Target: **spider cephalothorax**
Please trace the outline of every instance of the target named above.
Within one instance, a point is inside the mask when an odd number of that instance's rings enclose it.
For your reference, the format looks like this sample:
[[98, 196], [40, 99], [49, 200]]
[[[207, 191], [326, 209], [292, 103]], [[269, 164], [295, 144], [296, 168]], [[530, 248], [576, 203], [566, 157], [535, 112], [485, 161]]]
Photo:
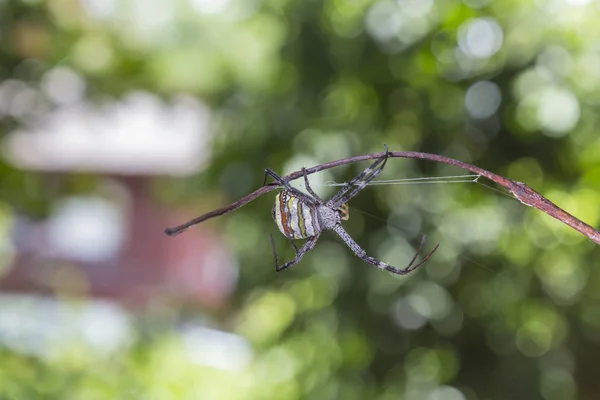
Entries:
[[[309, 194], [304, 193], [292, 187], [287, 180], [283, 179], [270, 169], [266, 169], [265, 179], [268, 174], [284, 188], [283, 192], [277, 194], [272, 211], [272, 216], [280, 231], [290, 240], [296, 251], [296, 257], [291, 261], [279, 266], [276, 252], [272, 236], [271, 241], [275, 258], [276, 270], [280, 271], [297, 264], [306, 253], [313, 249], [320, 235], [323, 230], [332, 230], [337, 233], [350, 249], [365, 262], [394, 273], [404, 275], [424, 264], [437, 248], [437, 246], [421, 263], [413, 265], [422, 248], [423, 240], [412, 261], [403, 269], [396, 268], [367, 255], [365, 251], [354, 241], [341, 225], [341, 221], [349, 219], [349, 211], [347, 203], [362, 190], [381, 172], [388, 158], [388, 150], [386, 145], [386, 152], [364, 171], [342, 187], [342, 189], [329, 200], [325, 202], [312, 190], [305, 170], [303, 168], [305, 185]], [[298, 249], [293, 240], [296, 239], [308, 239], [303, 247]]]

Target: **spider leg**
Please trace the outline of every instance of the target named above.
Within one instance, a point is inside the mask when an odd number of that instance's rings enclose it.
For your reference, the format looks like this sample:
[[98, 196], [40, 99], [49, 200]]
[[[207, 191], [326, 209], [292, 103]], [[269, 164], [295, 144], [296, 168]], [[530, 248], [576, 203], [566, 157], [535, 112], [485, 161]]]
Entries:
[[268, 177], [271, 176], [274, 180], [287, 189], [294, 189], [289, 185], [288, 181], [287, 181], [282, 178], [270, 168], [266, 168], [263, 182], [263, 186], [265, 185]]
[[278, 264], [278, 259], [276, 249], [272, 235], [271, 233], [270, 238], [270, 240], [273, 253], [276, 268], [276, 270], [279, 263]]
[[297, 246], [293, 240], [291, 238], [287, 237], [288, 241], [291, 243], [295, 250], [296, 254], [300, 253], [299, 252], [299, 250]]
[[270, 176], [278, 183], [285, 188], [285, 190], [293, 194], [294, 196], [299, 198], [311, 205], [319, 204], [320, 199], [316, 199], [297, 189], [293, 187], [289, 184], [289, 181], [284, 179], [277, 174], [269, 168], [265, 168], [265, 175], [263, 183], [263, 187], [265, 184], [268, 176]]
[[439, 246], [439, 244], [435, 246], [433, 250], [418, 264], [414, 264], [423, 247], [425, 240], [425, 236], [424, 236], [418, 249], [415, 255], [408, 265], [405, 268], [401, 269], [394, 267], [386, 263], [380, 261], [373, 257], [368, 256], [364, 250], [356, 243], [340, 224], [337, 224], [333, 229], [351, 250], [357, 256], [367, 263], [368, 263], [377, 267], [399, 275], [405, 275], [415, 270], [427, 262]]
[[276, 272], [280, 272], [297, 264], [302, 258], [306, 253], [313, 249], [321, 233], [319, 233], [314, 236], [309, 238], [302, 247], [298, 250], [294, 243], [297, 253], [296, 257], [292, 260], [280, 266], [279, 265], [278, 259], [274, 243], [272, 236], [270, 237], [275, 261], [275, 268]]
[[303, 166], [302, 171], [306, 189], [309, 193], [311, 195], [316, 199], [322, 204], [325, 202], [312, 190], [312, 189], [308, 180], [308, 175], [306, 170]]
[[[349, 182], [336, 194], [327, 202], [327, 206], [337, 207], [348, 202], [348, 201], [365, 188], [367, 184], [371, 181], [381, 172], [385, 165], [389, 156], [389, 151], [387, 145], [385, 145], [385, 154], [379, 158], [366, 169]], [[356, 187], [355, 184], [360, 181], [360, 182]]]

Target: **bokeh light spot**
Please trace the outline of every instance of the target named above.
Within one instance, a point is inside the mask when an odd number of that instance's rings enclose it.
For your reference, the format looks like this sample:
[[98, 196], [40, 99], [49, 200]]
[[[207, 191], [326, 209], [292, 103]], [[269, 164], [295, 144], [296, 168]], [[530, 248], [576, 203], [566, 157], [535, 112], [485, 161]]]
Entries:
[[396, 323], [401, 327], [407, 330], [418, 330], [426, 324], [427, 320], [425, 317], [414, 308], [414, 302], [409, 298], [403, 298], [397, 301], [395, 308], [393, 316]]
[[50, 71], [43, 77], [42, 86], [46, 94], [57, 104], [69, 104], [81, 101], [84, 97], [86, 85], [85, 80], [71, 69], [63, 67], [58, 67]]
[[538, 321], [531, 321], [523, 326], [517, 331], [516, 344], [520, 351], [524, 354], [531, 357], [537, 357], [546, 353], [550, 348], [552, 341], [552, 334], [547, 326]]
[[543, 132], [548, 136], [553, 137], [559, 137], [563, 136], [573, 129], [578, 122], [580, 117], [580, 106], [577, 97], [570, 91], [566, 89], [549, 88], [541, 94], [538, 112], [538, 117], [543, 128]]
[[387, 41], [392, 39], [398, 35], [404, 22], [404, 17], [399, 11], [398, 6], [390, 1], [382, 1], [374, 4], [372, 8], [369, 11], [366, 18], [366, 28], [373, 37], [381, 41]]
[[427, 400], [467, 400], [463, 393], [459, 390], [453, 387], [449, 386], [440, 386], [432, 391], [427, 398]]
[[67, 200], [60, 204], [56, 212], [48, 222], [49, 236], [53, 247], [65, 258], [93, 262], [108, 260], [116, 256], [124, 243], [125, 231], [123, 215], [118, 205], [99, 198], [85, 197], [75, 197]]
[[401, 11], [406, 15], [413, 18], [418, 18], [423, 16], [427, 14], [432, 8], [433, 4], [433, 0], [397, 0]]
[[465, 105], [469, 113], [473, 118], [480, 119], [484, 119], [493, 115], [498, 109], [500, 105], [502, 97], [500, 90], [495, 83], [487, 81], [481, 81], [474, 84], [467, 90], [465, 98]]
[[462, 25], [459, 31], [459, 46], [464, 53], [471, 58], [480, 59], [488, 58], [496, 54], [501, 47], [503, 42], [503, 32], [501, 27], [494, 19], [488, 18], [479, 18], [469, 21]]
[[231, 0], [190, 0], [191, 6], [198, 12], [206, 14], [216, 14], [222, 12], [226, 8], [230, 1]]

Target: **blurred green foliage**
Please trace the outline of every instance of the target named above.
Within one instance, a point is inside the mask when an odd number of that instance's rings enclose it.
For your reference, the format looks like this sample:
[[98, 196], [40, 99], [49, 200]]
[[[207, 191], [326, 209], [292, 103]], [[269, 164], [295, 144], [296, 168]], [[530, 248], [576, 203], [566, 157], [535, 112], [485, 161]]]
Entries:
[[[39, 95], [40, 110], [54, 105], [38, 91], [47, 72], [60, 65], [85, 77], [87, 98], [98, 102], [139, 89], [168, 98], [182, 91], [193, 94], [213, 107], [215, 133], [211, 165], [201, 174], [184, 179], [157, 179], [156, 197], [173, 206], [192, 200], [220, 207], [261, 185], [265, 166], [284, 174], [301, 167], [382, 149], [424, 151], [461, 159], [528, 184], [589, 224], [600, 225], [600, 142], [597, 111], [600, 103], [600, 4], [596, 1], [539, 0], [533, 1], [447, 0], [278, 0], [150, 1], [0, 0], [0, 133], [35, 123], [35, 111], [17, 112], [5, 82], [18, 80]], [[542, 213], [478, 184], [379, 186], [364, 191], [353, 202], [347, 229], [370, 254], [400, 266], [410, 260], [422, 233], [428, 234], [428, 244], [442, 243], [426, 268], [402, 278], [367, 267], [332, 235], [324, 234], [318, 245], [295, 269], [275, 275], [267, 236], [277, 230], [270, 219], [271, 195], [211, 223], [240, 261], [240, 280], [233, 307], [215, 317], [218, 327], [245, 336], [255, 350], [251, 363], [241, 371], [223, 371], [194, 364], [168, 322], [147, 338], [143, 332], [129, 349], [105, 357], [76, 344], [50, 357], [27, 356], [6, 347], [0, 351], [0, 398], [17, 399], [390, 399], [599, 399], [596, 363], [600, 355], [600, 294], [599, 249], [580, 235]], [[0, 166], [0, 232], [10, 225], [10, 216], [17, 211], [41, 216], [68, 187], [57, 189], [36, 173], [20, 171], [2, 162]], [[395, 159], [388, 163], [381, 179], [460, 174], [445, 165]], [[311, 177], [316, 186], [330, 180], [345, 181], [365, 166], [337, 168]], [[285, 257], [293, 256], [285, 239], [276, 235], [277, 246]], [[318, 187], [319, 194], [331, 196], [332, 187]]]

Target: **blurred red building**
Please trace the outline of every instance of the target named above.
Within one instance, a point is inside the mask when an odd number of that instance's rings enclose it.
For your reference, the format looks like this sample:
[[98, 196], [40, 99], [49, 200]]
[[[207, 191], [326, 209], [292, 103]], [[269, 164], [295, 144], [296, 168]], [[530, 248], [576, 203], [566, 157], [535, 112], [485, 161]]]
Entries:
[[63, 199], [45, 221], [33, 221], [22, 215], [17, 215], [12, 236], [17, 253], [13, 265], [0, 280], [0, 289], [5, 291], [34, 292], [106, 297], [141, 306], [150, 300], [168, 297], [197, 302], [209, 307], [219, 307], [227, 301], [237, 279], [237, 268], [232, 257], [217, 235], [201, 226], [175, 238], [164, 235], [164, 227], [180, 223], [193, 216], [193, 210], [173, 210], [158, 203], [149, 188], [153, 178], [161, 176], [180, 176], [198, 173], [208, 160], [210, 134], [208, 110], [192, 97], [182, 96], [168, 104], [150, 94], [137, 92], [99, 108], [83, 102], [60, 106], [49, 114], [40, 126], [11, 133], [3, 143], [5, 154], [16, 167], [54, 176], [83, 173], [97, 175], [99, 184], [95, 193]]

